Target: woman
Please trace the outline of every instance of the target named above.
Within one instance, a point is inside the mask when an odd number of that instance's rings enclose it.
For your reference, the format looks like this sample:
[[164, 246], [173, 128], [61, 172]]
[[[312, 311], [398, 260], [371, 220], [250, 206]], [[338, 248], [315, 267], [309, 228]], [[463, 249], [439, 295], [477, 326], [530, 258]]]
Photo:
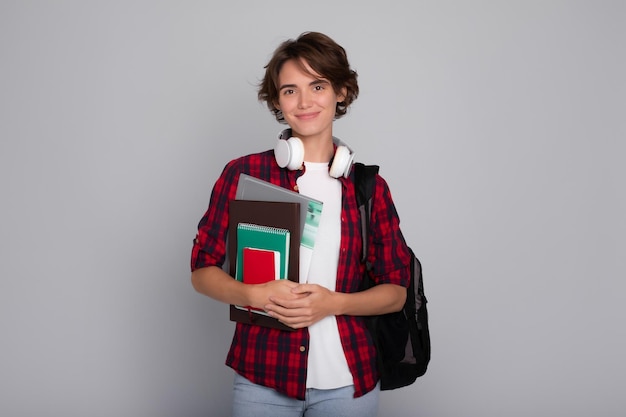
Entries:
[[[290, 332], [238, 323], [226, 363], [236, 371], [233, 395], [233, 416], [373, 416], [377, 415], [379, 391], [375, 352], [362, 317], [400, 310], [404, 304], [409, 277], [409, 252], [399, 227], [399, 220], [386, 182], [377, 175], [371, 224], [368, 260], [374, 267], [373, 272], [378, 285], [366, 291], [359, 291], [364, 267], [360, 261], [361, 233], [351, 169], [353, 154], [333, 137], [333, 122], [344, 115], [358, 95], [357, 73], [351, 69], [344, 49], [323, 33], [307, 32], [295, 40], [286, 41], [277, 48], [268, 64], [258, 92], [259, 100], [265, 101], [277, 120], [290, 126], [281, 135], [274, 150], [244, 156], [228, 163], [214, 186], [208, 209], [200, 222], [192, 253], [191, 265], [193, 286], [198, 292], [225, 303], [261, 308], [296, 331]], [[229, 201], [234, 199], [240, 173], [245, 173], [323, 201], [323, 208], [307, 282], [296, 283], [288, 280], [277, 280], [265, 284], [247, 285], [235, 280], [220, 268], [225, 260]], [[290, 155], [284, 153], [287, 148], [292, 151]]]

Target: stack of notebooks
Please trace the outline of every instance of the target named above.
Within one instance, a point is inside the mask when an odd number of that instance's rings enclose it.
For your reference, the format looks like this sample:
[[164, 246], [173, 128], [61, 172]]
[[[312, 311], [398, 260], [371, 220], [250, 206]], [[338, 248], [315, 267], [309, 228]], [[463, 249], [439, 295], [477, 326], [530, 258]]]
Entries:
[[[301, 271], [307, 271], [311, 257], [322, 208], [322, 202], [241, 173], [236, 198], [229, 203], [229, 229], [228, 252], [230, 272], [235, 278], [247, 284], [257, 284], [276, 279], [287, 279], [299, 283]], [[244, 306], [230, 305], [230, 320], [285, 330], [294, 330], [266, 314], [264, 311]]]

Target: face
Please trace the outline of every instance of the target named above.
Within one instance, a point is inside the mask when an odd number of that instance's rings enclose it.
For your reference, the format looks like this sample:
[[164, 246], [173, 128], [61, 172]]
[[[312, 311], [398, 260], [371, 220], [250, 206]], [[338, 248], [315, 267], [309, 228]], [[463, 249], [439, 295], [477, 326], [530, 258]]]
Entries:
[[315, 73], [305, 61], [304, 65], [309, 73], [302, 70], [294, 60], [284, 62], [279, 74], [279, 97], [277, 106], [282, 112], [285, 120], [291, 128], [293, 135], [303, 140], [307, 140], [312, 138], [332, 140], [332, 124], [335, 116], [336, 104], [344, 99], [344, 94], [337, 95], [328, 80]]

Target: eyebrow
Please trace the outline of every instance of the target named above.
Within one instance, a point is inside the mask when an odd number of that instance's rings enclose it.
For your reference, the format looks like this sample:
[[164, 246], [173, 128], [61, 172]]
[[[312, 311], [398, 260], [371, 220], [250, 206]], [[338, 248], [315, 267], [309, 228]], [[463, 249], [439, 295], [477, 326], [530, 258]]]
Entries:
[[[309, 83], [309, 86], [313, 86], [323, 84], [330, 84], [330, 82], [326, 80], [322, 79], [317, 79]], [[297, 85], [293, 84], [285, 84], [279, 87], [279, 91], [280, 91], [287, 88], [297, 88]]]

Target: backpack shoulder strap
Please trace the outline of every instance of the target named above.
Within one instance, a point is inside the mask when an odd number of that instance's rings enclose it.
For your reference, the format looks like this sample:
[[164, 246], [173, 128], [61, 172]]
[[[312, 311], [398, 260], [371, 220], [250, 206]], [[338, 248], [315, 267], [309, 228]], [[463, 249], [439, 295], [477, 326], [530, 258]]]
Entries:
[[362, 247], [362, 253], [361, 260], [365, 262], [367, 255], [367, 245], [369, 233], [369, 225], [371, 213], [371, 209], [376, 176], [379, 171], [379, 166], [375, 165], [367, 165], [358, 162], [354, 164], [355, 184], [355, 189], [357, 204], [360, 213], [361, 223]]
[[368, 165], [358, 162], [354, 164], [355, 174], [355, 186], [357, 203], [359, 207], [366, 203], [366, 202], [372, 198], [375, 182], [375, 177], [379, 170], [379, 166], [375, 165]]

